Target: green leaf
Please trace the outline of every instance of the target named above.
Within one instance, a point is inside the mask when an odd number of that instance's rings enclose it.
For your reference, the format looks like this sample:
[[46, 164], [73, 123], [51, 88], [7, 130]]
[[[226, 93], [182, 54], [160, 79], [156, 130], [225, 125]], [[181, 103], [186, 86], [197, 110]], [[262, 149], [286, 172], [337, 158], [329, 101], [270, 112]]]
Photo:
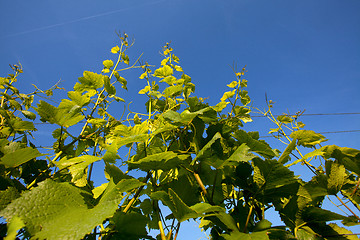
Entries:
[[107, 77], [104, 77], [104, 85], [106, 92], [108, 92], [109, 95], [115, 95], [116, 93], [116, 89], [110, 82], [110, 81], [109, 77], [105, 76]]
[[165, 89], [163, 93], [164, 96], [166, 97], [170, 97], [177, 96], [182, 92], [183, 86], [181, 85], [176, 85], [174, 86], [170, 86]]
[[144, 89], [142, 89], [137, 93], [141, 94], [145, 94], [151, 90], [151, 87], [147, 85], [146, 87], [145, 85]]
[[230, 103], [228, 102], [219, 102], [218, 104], [212, 107], [216, 112], [221, 112], [225, 107], [226, 109], [226, 106]]
[[338, 193], [346, 182], [347, 176], [348, 176], [346, 172], [345, 166], [340, 164], [336, 162], [328, 161], [327, 160], [325, 165], [326, 169], [326, 173], [328, 177], [328, 190], [330, 195], [334, 195]]
[[[330, 227], [332, 231], [333, 231], [339, 235], [338, 237], [345, 237], [345, 239], [352, 240], [356, 240], [360, 239], [355, 235], [351, 235], [354, 233], [349, 230], [345, 228], [341, 227], [336, 224], [332, 223], [331, 222], [328, 226]], [[325, 231], [324, 236], [326, 233]], [[329, 232], [330, 231], [326, 232], [329, 233]], [[333, 233], [332, 235], [334, 235]]]
[[16, 151], [5, 154], [0, 160], [0, 164], [2, 164], [6, 166], [7, 167], [16, 167], [33, 159], [40, 156], [45, 156], [42, 154], [36, 149], [29, 147], [25, 147], [27, 148], [21, 148], [16, 150]]
[[104, 61], [103, 62], [104, 68], [109, 69], [114, 66], [114, 64], [112, 60], [106, 60]]
[[236, 88], [238, 85], [238, 81], [232, 81], [231, 83], [227, 85], [229, 88]]
[[215, 133], [211, 140], [207, 143], [206, 144], [198, 153], [191, 163], [191, 165], [193, 165], [198, 161], [202, 161], [200, 160], [205, 159], [211, 156], [213, 153], [211, 147], [212, 149], [212, 146], [217, 140], [222, 138], [221, 134], [218, 132], [216, 133]]
[[261, 140], [257, 140], [258, 134], [257, 132], [255, 137], [254, 133], [248, 133], [243, 130], [238, 130], [234, 133], [234, 137], [238, 140], [239, 144], [244, 143], [250, 148], [250, 150], [263, 156], [267, 158], [272, 158], [276, 155], [272, 149], [266, 142]]
[[90, 103], [90, 97], [86, 94], [82, 95], [80, 92], [74, 91], [69, 91], [67, 94], [70, 99], [74, 102], [81, 107], [85, 106]]
[[307, 222], [325, 222], [337, 220], [342, 220], [346, 218], [346, 217], [336, 213], [317, 207], [306, 207], [302, 212], [302, 218]]
[[[320, 149], [317, 149], [304, 155], [302, 158], [295, 161], [285, 166], [288, 167], [292, 166], [301, 162], [301, 163], [305, 161], [308, 161], [309, 158], [313, 158], [319, 156], [323, 156], [324, 152]], [[294, 139], [293, 140], [294, 142]]]
[[221, 236], [226, 240], [240, 240], [238, 239], [245, 240], [269, 240], [268, 234], [267, 231], [256, 232], [250, 233], [242, 233], [238, 231], [234, 232], [229, 233], [231, 234], [222, 234]]
[[27, 118], [32, 120], [36, 119], [36, 114], [29, 111], [23, 110], [21, 111], [23, 115]]
[[286, 115], [281, 115], [277, 117], [277, 120], [282, 123], [287, 124], [291, 123], [293, 120], [292, 118]]
[[95, 226], [102, 224], [104, 220], [112, 216], [118, 208], [122, 198], [122, 192], [127, 192], [144, 184], [135, 179], [123, 180], [116, 185], [111, 181], [96, 206], [92, 206], [91, 196], [86, 192], [66, 182], [60, 183], [47, 179], [32, 190], [26, 192], [19, 198], [14, 201], [1, 211], [0, 215], [10, 221], [16, 216], [20, 217], [26, 225], [27, 229], [34, 239], [81, 239], [93, 230]]
[[[234, 221], [230, 215], [225, 214], [225, 209], [219, 206], [213, 206], [207, 203], [199, 203], [194, 205], [190, 207], [186, 205], [176, 192], [169, 188], [167, 193], [164, 191], [159, 191], [151, 193], [151, 198], [155, 200], [161, 200], [164, 205], [168, 206], [176, 218], [181, 222], [193, 218], [203, 217], [204, 215], [208, 217], [211, 216], [216, 216], [222, 218], [226, 223], [232, 227], [234, 226]], [[236, 223], [235, 226], [236, 229]]]
[[131, 179], [132, 177], [128, 175], [127, 175], [121, 171], [121, 169], [116, 166], [112, 164], [105, 163], [105, 167], [104, 172], [105, 172], [105, 176], [110, 182], [111, 178], [113, 182], [114, 181], [115, 185], [116, 184], [122, 180], [125, 179]]
[[6, 190], [0, 191], [0, 211], [5, 208], [8, 204], [17, 198], [20, 197], [20, 193], [18, 191], [15, 187], [8, 187]]
[[162, 114], [162, 115], [164, 118], [174, 122], [180, 122], [181, 120], [181, 115], [179, 113], [172, 110], [169, 110]]
[[99, 74], [88, 71], [84, 71], [83, 76], [84, 77], [79, 77], [78, 79], [80, 83], [76, 83], [73, 90], [81, 92], [92, 90], [95, 90], [99, 88], [103, 87], [104, 81], [104, 75]]
[[168, 192], [170, 200], [173, 203], [175, 212], [174, 210], [173, 212], [174, 216], [178, 219], [179, 222], [181, 222], [191, 218], [195, 218], [198, 217], [199, 214], [197, 213], [185, 204], [177, 194], [170, 188], [169, 188]]
[[174, 76], [170, 75], [171, 76], [168, 76], [159, 81], [160, 82], [165, 82], [169, 85], [171, 85], [175, 84], [177, 80]]
[[120, 76], [118, 72], [116, 71], [115, 70], [114, 75], [116, 78], [118, 82], [122, 84], [122, 88], [126, 90], [127, 90], [127, 81], [124, 77]]
[[68, 127], [74, 125], [80, 121], [84, 119], [84, 116], [80, 114], [81, 107], [74, 102], [66, 99], [63, 99], [62, 101], [57, 108], [49, 104], [44, 101], [40, 101], [40, 102], [35, 109], [38, 113], [40, 116], [42, 121], [47, 121], [54, 124], [54, 123], [59, 125], [61, 126]]
[[255, 226], [253, 231], [262, 231], [270, 228], [272, 224], [271, 222], [265, 219], [260, 220], [262, 221], [257, 222]]
[[324, 157], [328, 159], [333, 158], [340, 162], [339, 163], [344, 165], [346, 169], [355, 173], [359, 176], [360, 176], [360, 150], [349, 148], [344, 147], [340, 147], [333, 145], [328, 145], [330, 146], [325, 146], [320, 149], [324, 152]]
[[169, 170], [178, 166], [182, 161], [186, 160], [189, 156], [187, 155], [179, 155], [171, 151], [166, 151], [168, 152], [164, 152], [150, 155], [139, 160], [135, 161], [128, 161], [128, 165], [129, 169], [133, 169], [137, 168], [143, 170], [143, 171], [156, 170], [160, 169], [164, 171]]
[[116, 234], [113, 236], [117, 239], [121, 239], [136, 240], [144, 238], [142, 237], [147, 237], [146, 224], [147, 226], [148, 219], [147, 217], [141, 214], [135, 212], [131, 212], [126, 214], [122, 212], [117, 212], [114, 216], [110, 221], [111, 223], [115, 225]]
[[296, 148], [296, 139], [293, 139], [286, 148], [278, 160], [279, 163], [284, 164], [287, 162], [291, 160], [291, 159], [290, 155], [292, 151]]
[[122, 51], [121, 58], [124, 62], [125, 64], [129, 65], [129, 57], [123, 52]]
[[83, 177], [86, 173], [86, 169], [90, 164], [100, 160], [101, 158], [96, 156], [88, 155], [83, 155], [83, 156], [67, 159], [66, 158], [62, 159], [55, 164], [59, 167], [59, 171], [65, 168], [68, 168], [72, 176], [72, 181], [75, 182]]
[[315, 131], [309, 130], [297, 130], [299, 131], [295, 131], [290, 134], [290, 137], [294, 139], [297, 139], [297, 145], [299, 145], [310, 148], [322, 142], [327, 141], [323, 135], [313, 132]]
[[[253, 177], [254, 181], [258, 188], [258, 192], [263, 194], [265, 196], [272, 198], [272, 197], [279, 198], [288, 196], [297, 193], [298, 179], [294, 175], [294, 173], [275, 160], [262, 160], [256, 157], [253, 161], [254, 174]], [[270, 201], [268, 198], [264, 201]]]
[[183, 72], [183, 70], [181, 66], [175, 65], [175, 67], [174, 67], [176, 71]]
[[96, 199], [104, 192], [107, 187], [109, 183], [107, 182], [99, 186], [94, 188], [92, 191], [94, 199]]
[[6, 240], [14, 240], [16, 239], [17, 231], [24, 227], [25, 225], [21, 218], [20, 218], [16, 216], [11, 219], [12, 220], [8, 223], [7, 236], [3, 239]]
[[19, 118], [13, 118], [9, 120], [9, 125], [14, 129], [12, 130], [20, 132], [24, 131], [27, 131], [36, 130], [33, 123], [28, 121], [24, 121]]
[[225, 92], [220, 100], [223, 102], [228, 99], [233, 97], [235, 95], [236, 89], [234, 89], [234, 90], [226, 92]]
[[120, 50], [119, 46], [114, 46], [116, 47], [111, 48], [111, 53], [115, 54], [119, 52]]
[[313, 231], [310, 227], [306, 226], [304, 226], [297, 230], [296, 239], [301, 240], [310, 240], [308, 239], [315, 240], [320, 240], [323, 238], [318, 237], [318, 234]]
[[225, 166], [234, 166], [238, 165], [239, 162], [247, 162], [251, 160], [256, 157], [255, 155], [248, 152], [248, 151], [250, 148], [244, 143], [240, 145], [242, 146], [237, 147], [233, 154], [227, 159], [223, 162], [221, 164], [218, 168], [222, 168]]
[[173, 74], [173, 70], [170, 66], [166, 65], [164, 66], [159, 68], [155, 70], [154, 75], [155, 76], [160, 78], [164, 78]]

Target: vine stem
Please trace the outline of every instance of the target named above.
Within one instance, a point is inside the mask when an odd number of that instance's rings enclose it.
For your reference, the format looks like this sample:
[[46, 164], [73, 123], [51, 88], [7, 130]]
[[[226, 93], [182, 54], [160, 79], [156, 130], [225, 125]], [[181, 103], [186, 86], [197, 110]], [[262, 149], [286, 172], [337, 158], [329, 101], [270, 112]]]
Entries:
[[177, 237], [179, 230], [180, 226], [180, 222], [179, 221], [176, 228], [176, 232], [173, 240], [176, 240], [177, 238]]
[[198, 173], [195, 172], [193, 173], [195, 178], [201, 189], [205, 197], [211, 205], [213, 205], [213, 201], [208, 197], [208, 194], [206, 189]]
[[243, 233], [244, 232], [245, 233], [247, 229], [248, 224], [250, 220], [251, 215], [253, 210], [253, 205], [251, 205], [248, 216], [247, 217], [244, 229]]
[[360, 222], [360, 217], [355, 214], [341, 199], [338, 195], [335, 195], [338, 200], [342, 203], [345, 208], [353, 214], [353, 216], [355, 216]]
[[[125, 213], [127, 213], [130, 208], [132, 205], [136, 200], [140, 194], [144, 187], [144, 185], [140, 187], [139, 187], [134, 196], [129, 202], [123, 211]], [[149, 171], [148, 173], [145, 180], [142, 182], [145, 183], [150, 179], [151, 175], [151, 174]]]

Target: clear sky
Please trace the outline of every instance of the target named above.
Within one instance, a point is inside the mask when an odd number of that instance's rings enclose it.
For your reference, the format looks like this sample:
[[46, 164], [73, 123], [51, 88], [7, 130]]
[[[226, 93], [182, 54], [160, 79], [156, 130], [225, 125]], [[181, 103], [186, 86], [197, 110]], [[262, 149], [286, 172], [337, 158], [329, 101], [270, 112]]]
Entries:
[[[253, 105], [261, 109], [265, 107], [265, 94], [276, 102], [274, 112], [280, 114], [284, 112], [294, 113], [305, 109], [307, 113], [349, 113], [360, 112], [360, 0], [354, 0], [203, 0], [165, 0], [101, 1], [97, 0], [29, 1], [0, 1], [0, 72], [2, 77], [11, 72], [8, 65], [19, 62], [23, 65], [24, 73], [20, 79], [22, 88], [30, 92], [32, 83], [43, 89], [50, 87], [62, 78], [62, 87], [70, 90], [84, 70], [100, 72], [102, 68], [102, 61], [113, 57], [109, 50], [118, 43], [115, 31], [127, 32], [129, 36], [135, 38], [135, 46], [128, 52], [133, 61], [143, 52], [143, 60], [158, 65], [161, 58], [159, 51], [164, 44], [170, 41], [175, 53], [181, 60], [181, 65], [186, 73], [191, 76], [198, 96], [209, 97], [209, 103], [216, 104], [227, 89], [226, 85], [234, 79], [231, 67], [235, 61], [239, 67], [247, 65], [248, 72], [245, 76], [249, 82], [249, 94], [253, 101]], [[336, 116], [305, 116], [301, 119], [306, 123], [308, 129], [320, 132], [360, 130], [360, 115], [340, 115]], [[330, 143], [360, 149], [360, 132], [325, 134]], [[124, 94], [124, 98], [130, 100], [142, 87], [142, 82], [137, 77], [140, 72], [127, 78], [129, 92]], [[248, 125], [248, 130], [259, 130], [264, 136], [272, 126], [264, 118], [256, 118], [254, 122]], [[190, 239], [197, 239], [205, 235], [194, 233]], [[272, 146], [282, 148], [281, 146], [271, 140]], [[134, 107], [143, 107], [135, 102]]]

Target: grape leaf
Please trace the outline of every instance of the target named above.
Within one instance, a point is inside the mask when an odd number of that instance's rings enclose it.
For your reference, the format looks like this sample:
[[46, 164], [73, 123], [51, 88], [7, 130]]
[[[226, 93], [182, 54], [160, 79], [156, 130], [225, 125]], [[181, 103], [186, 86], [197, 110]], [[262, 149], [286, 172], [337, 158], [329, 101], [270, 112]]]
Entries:
[[22, 219], [25, 224], [27, 229], [34, 239], [79, 239], [83, 238], [85, 234], [89, 233], [106, 219], [112, 216], [118, 208], [118, 205], [123, 197], [121, 193], [126, 192], [143, 185], [144, 184], [134, 179], [128, 179], [120, 181], [116, 186], [111, 180], [104, 193], [96, 206], [92, 206], [91, 195], [67, 182], [59, 183], [48, 179], [43, 182], [39, 183], [37, 187], [30, 191], [25, 192], [21, 197], [15, 200], [0, 212], [0, 215], [4, 217], [9, 221], [16, 216]]

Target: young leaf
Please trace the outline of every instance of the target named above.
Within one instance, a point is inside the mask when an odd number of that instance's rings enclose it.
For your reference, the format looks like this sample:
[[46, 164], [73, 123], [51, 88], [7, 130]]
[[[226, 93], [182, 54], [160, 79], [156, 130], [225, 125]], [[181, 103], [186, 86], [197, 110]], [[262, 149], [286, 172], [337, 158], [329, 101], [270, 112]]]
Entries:
[[112, 60], [106, 60], [104, 61], [103, 62], [104, 68], [109, 69], [114, 66], [114, 64]]
[[315, 131], [307, 130], [299, 130], [291, 133], [290, 136], [291, 138], [296, 139], [298, 140], [297, 144], [302, 146], [310, 148], [322, 142], [327, 141], [323, 135], [313, 132]]
[[66, 158], [62, 159], [58, 162], [56, 164], [59, 168], [61, 170], [65, 168], [68, 168], [72, 176], [72, 181], [75, 182], [83, 177], [86, 172], [85, 170], [90, 164], [100, 160], [100, 157], [88, 155], [83, 155], [83, 156], [67, 159]]
[[111, 51], [114, 55], [115, 54], [119, 52], [120, 50], [119, 46], [116, 46], [112, 48]]
[[116, 93], [116, 89], [110, 82], [110, 81], [109, 77], [105, 76], [107, 77], [104, 77], [104, 85], [106, 92], [108, 92], [109, 95], [115, 95]]
[[231, 83], [227, 85], [229, 88], [236, 88], [238, 84], [238, 81], [232, 81]]
[[21, 111], [24, 116], [29, 119], [34, 120], [36, 118], [36, 114], [29, 111], [23, 110]]
[[277, 117], [277, 120], [282, 123], [287, 124], [292, 122], [293, 120], [292, 118], [286, 115], [281, 115]]
[[164, 78], [173, 74], [173, 70], [170, 66], [166, 65], [164, 66], [159, 68], [155, 70], [154, 75], [155, 76], [160, 78]]
[[291, 159], [290, 155], [293, 150], [295, 149], [296, 145], [296, 139], [293, 139], [286, 148], [278, 160], [279, 163], [284, 164], [289, 161], [291, 160]]
[[89, 96], [85, 94], [83, 96], [80, 92], [74, 91], [69, 91], [67, 94], [70, 99], [74, 102], [81, 107], [86, 106], [90, 101], [91, 100]]
[[225, 92], [220, 100], [223, 102], [228, 99], [233, 97], [235, 95], [236, 89], [234, 89], [234, 90], [226, 92]]

